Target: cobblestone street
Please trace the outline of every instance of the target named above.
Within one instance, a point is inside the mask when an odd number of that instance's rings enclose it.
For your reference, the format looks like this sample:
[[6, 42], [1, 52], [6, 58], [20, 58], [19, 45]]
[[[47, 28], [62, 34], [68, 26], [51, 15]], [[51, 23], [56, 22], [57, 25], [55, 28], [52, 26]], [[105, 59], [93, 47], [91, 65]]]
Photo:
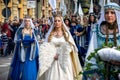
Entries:
[[0, 57], [0, 80], [7, 80], [8, 73], [9, 71], [9, 67], [12, 59], [12, 55], [11, 55], [4, 57]]

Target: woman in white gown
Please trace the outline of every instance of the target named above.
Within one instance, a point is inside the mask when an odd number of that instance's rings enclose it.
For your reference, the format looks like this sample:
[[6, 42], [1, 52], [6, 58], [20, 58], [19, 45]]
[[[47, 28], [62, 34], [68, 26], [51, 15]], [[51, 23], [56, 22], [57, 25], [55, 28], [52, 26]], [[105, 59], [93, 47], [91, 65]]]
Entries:
[[[39, 58], [40, 63], [40, 67], [39, 80], [82, 80], [82, 75], [78, 73], [82, 72], [82, 68], [79, 61], [77, 52], [77, 48], [71, 35], [69, 31], [63, 21], [61, 15], [56, 15], [54, 18], [54, 22], [50, 29], [49, 30], [46, 36], [46, 37], [45, 41], [51, 44], [52, 46], [53, 44], [53, 49], [51, 45], [51, 47], [47, 44], [46, 48], [45, 45], [47, 43], [43, 43], [40, 47], [40, 60]], [[52, 50], [54, 50], [54, 54], [53, 55]], [[46, 56], [45, 54], [46, 51]], [[47, 52], [48, 50], [48, 54]], [[54, 59], [51, 59], [52, 58]]]

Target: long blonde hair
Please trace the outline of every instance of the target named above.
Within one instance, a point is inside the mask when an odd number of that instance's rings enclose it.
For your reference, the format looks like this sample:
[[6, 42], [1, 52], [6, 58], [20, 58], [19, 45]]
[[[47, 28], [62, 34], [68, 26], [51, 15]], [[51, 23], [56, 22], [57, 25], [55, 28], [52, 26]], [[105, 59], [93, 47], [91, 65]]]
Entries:
[[[68, 41], [69, 37], [66, 33], [67, 32], [64, 28], [62, 23], [62, 25], [61, 28], [62, 26], [63, 36], [64, 36], [66, 41], [68, 42], [69, 40]], [[54, 32], [55, 32], [55, 26], [50, 34], [50, 36], [48, 38], [48, 42], [50, 42]], [[57, 15], [53, 18], [59, 17], [61, 20], [62, 22], [62, 18], [61, 15], [57, 14], [59, 15]]]
[[[22, 34], [24, 38], [25, 32], [25, 28], [27, 27], [24, 27], [22, 31]], [[32, 38], [32, 32], [33, 32], [32, 28], [29, 29], [30, 35]]]

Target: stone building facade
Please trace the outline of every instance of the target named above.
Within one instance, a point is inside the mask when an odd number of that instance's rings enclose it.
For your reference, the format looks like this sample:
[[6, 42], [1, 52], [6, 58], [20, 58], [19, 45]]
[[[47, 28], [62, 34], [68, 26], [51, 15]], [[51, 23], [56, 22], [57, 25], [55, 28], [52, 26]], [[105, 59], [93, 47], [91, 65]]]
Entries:
[[[10, 0], [7, 6], [11, 11], [11, 14], [9, 18], [7, 19], [12, 20], [14, 20], [14, 18], [21, 19], [23, 19], [25, 15], [28, 15], [32, 17], [33, 18], [35, 18], [35, 9], [33, 8], [27, 8], [27, 0]], [[4, 0], [0, 0], [0, 21], [4, 22], [5, 18], [2, 14], [2, 10], [6, 7], [3, 1]]]
[[[52, 16], [52, 12], [51, 14], [52, 10], [52, 9], [49, 4], [48, 0], [37, 0], [37, 4], [38, 8], [37, 6], [37, 12], [38, 18], [45, 17], [47, 17]], [[68, 13], [69, 14], [73, 11], [74, 3], [73, 2], [75, 1], [71, 0], [64, 0], [65, 3], [68, 10], [67, 14]], [[59, 8], [60, 4], [60, 0], [56, 0], [57, 6], [57, 10]]]
[[[10, 0], [10, 1], [7, 7], [10, 8], [11, 12], [11, 16], [9, 18], [10, 20], [14, 20], [15, 16], [16, 17], [19, 19], [25, 18], [23, 17], [26, 15], [28, 15], [32, 17], [33, 18], [39, 18], [52, 16], [52, 9], [49, 4], [48, 1], [49, 0], [33, 0], [36, 1], [36, 8], [27, 8], [27, 1], [30, 1], [28, 0]], [[71, 15], [74, 11], [75, 3], [74, 5], [74, 0], [64, 0], [65, 3], [67, 8], [67, 15]], [[81, 3], [83, 11], [85, 12], [89, 10], [90, 0], [78, 0], [78, 4]], [[3, 0], [0, 0], [0, 21], [1, 21], [3, 22], [5, 18], [2, 14], [2, 10], [5, 8], [5, 4], [4, 4]], [[115, 2], [119, 4], [120, 6], [120, 0], [112, 0], [110, 1]], [[57, 8], [59, 8], [60, 2], [60, 0], [56, 0], [57, 2]], [[98, 4], [99, 0], [93, 0], [94, 4]]]

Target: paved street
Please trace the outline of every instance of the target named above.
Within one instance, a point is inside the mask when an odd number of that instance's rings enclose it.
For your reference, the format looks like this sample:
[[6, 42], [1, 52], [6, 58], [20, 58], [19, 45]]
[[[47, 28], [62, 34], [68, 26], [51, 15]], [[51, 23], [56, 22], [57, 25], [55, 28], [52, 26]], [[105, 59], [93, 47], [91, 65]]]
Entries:
[[12, 59], [12, 55], [4, 57], [2, 57], [0, 55], [0, 80], [7, 80], [8, 73], [9, 69], [9, 65], [10, 65]]

